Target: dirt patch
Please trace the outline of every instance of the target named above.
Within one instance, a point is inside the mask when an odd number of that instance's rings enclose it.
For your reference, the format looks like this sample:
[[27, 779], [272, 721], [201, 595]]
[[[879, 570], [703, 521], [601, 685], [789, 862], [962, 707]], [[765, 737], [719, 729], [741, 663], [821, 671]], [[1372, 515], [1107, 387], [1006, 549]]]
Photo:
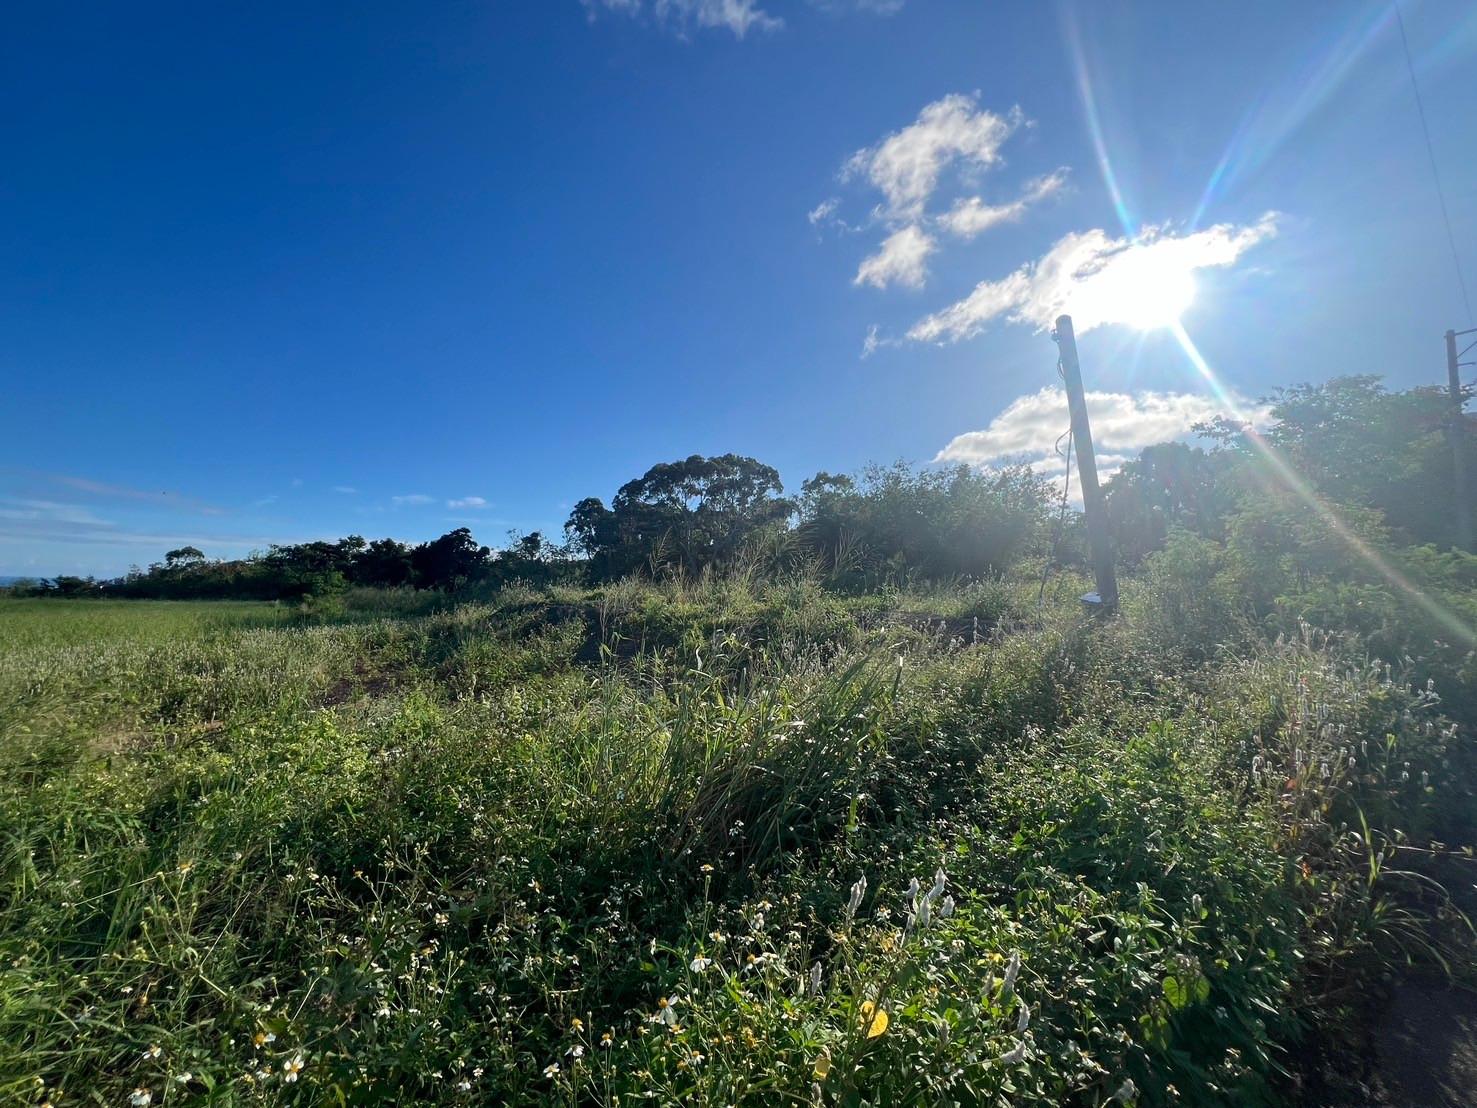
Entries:
[[1468, 1108], [1477, 1103], [1477, 994], [1445, 984], [1405, 980], [1394, 987], [1382, 1026], [1374, 1029], [1374, 1068], [1371, 1105], [1392, 1108]]

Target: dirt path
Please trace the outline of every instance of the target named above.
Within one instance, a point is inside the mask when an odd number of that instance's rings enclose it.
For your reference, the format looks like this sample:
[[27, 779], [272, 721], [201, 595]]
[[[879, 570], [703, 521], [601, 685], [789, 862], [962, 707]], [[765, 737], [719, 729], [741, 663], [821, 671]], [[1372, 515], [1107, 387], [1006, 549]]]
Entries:
[[[1397, 982], [1371, 1030], [1373, 1049], [1370, 1105], [1380, 1108], [1474, 1108], [1477, 1104], [1477, 991], [1441, 980], [1413, 976]], [[1467, 858], [1449, 856], [1417, 860], [1409, 866], [1440, 882], [1459, 909], [1471, 919], [1477, 919], [1477, 864]]]

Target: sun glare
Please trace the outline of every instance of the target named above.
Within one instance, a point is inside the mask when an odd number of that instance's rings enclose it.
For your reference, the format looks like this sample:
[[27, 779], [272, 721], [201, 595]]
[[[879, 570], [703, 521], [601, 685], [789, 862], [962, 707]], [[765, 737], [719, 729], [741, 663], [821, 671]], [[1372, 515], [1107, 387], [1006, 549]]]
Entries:
[[1152, 252], [1146, 252], [1138, 256], [1128, 253], [1116, 259], [1113, 264], [1082, 282], [1073, 298], [1072, 312], [1097, 323], [1119, 323], [1143, 330], [1173, 327], [1194, 301], [1197, 289], [1192, 269]]

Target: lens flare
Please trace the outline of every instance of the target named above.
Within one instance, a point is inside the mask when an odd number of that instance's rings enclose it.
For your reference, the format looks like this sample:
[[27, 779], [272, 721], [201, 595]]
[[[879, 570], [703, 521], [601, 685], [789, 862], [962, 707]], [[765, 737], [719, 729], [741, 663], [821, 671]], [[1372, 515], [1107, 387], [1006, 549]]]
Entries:
[[1242, 412], [1235, 400], [1223, 386], [1182, 325], [1174, 323], [1171, 330], [1190, 362], [1235, 419], [1246, 424], [1246, 438], [1270, 472], [1283, 486], [1309, 508], [1352, 552], [1461, 642], [1477, 645], [1477, 632], [1456, 615], [1436, 602], [1406, 577], [1346, 524], [1334, 509], [1277, 452], [1255, 428]]

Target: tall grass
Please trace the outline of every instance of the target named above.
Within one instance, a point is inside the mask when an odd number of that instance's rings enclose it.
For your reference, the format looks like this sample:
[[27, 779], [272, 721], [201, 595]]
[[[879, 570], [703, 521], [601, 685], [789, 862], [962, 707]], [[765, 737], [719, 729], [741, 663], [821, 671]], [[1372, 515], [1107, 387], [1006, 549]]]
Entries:
[[0, 677], [0, 1098], [22, 1103], [633, 1103], [1277, 1103], [1295, 1041], [1395, 958], [1441, 958], [1459, 970], [1466, 951], [1425, 940], [1380, 868], [1395, 837], [1430, 835], [1443, 821], [1440, 769], [1457, 738], [1436, 700], [1338, 641], [1308, 635], [1186, 665], [1184, 653], [1131, 623], [1105, 628], [1083, 623], [1068, 580], [1039, 614], [1034, 581], [999, 582], [841, 598], [803, 576], [775, 583], [750, 576], [548, 591], [509, 590], [419, 615], [319, 623], [256, 609], [213, 624], [204, 608], [0, 607], [11, 627], [63, 619], [5, 639]]

